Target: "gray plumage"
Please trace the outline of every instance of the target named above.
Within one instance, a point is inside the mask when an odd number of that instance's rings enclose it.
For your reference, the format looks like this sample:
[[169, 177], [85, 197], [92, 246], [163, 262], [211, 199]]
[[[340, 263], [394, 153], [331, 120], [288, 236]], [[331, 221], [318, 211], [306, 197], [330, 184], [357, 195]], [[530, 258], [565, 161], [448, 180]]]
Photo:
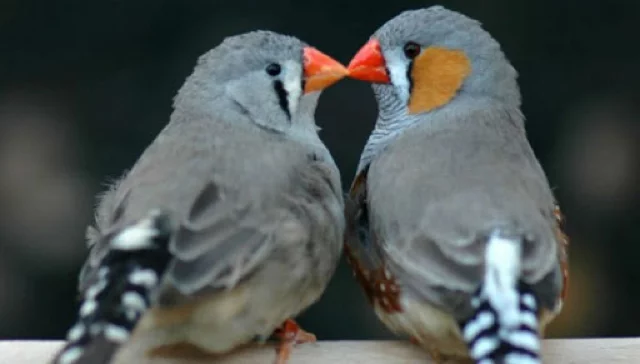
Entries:
[[460, 320], [470, 314], [470, 297], [483, 279], [484, 247], [491, 231], [499, 227], [524, 238], [523, 279], [531, 284], [538, 283], [549, 274], [554, 275], [553, 289], [547, 290], [541, 287], [544, 305], [550, 308], [554, 305], [560, 290], [561, 277], [556, 252], [557, 246], [553, 231], [553, 199], [545, 178], [526, 141], [523, 129], [510, 120], [513, 116], [500, 109], [467, 109], [465, 117], [442, 117], [412, 127], [411, 131], [400, 136], [371, 163], [368, 174], [368, 187], [370, 223], [385, 251], [392, 270], [411, 292], [451, 311]]
[[[423, 300], [450, 314], [458, 321], [467, 319], [472, 312], [471, 298], [483, 281], [485, 249], [490, 234], [497, 229], [522, 239], [522, 280], [531, 285], [543, 307], [553, 310], [563, 285], [557, 241], [554, 232], [554, 199], [546, 177], [527, 140], [520, 105], [520, 94], [516, 80], [517, 74], [500, 49], [499, 45], [476, 21], [437, 5], [431, 8], [405, 12], [383, 25], [372, 37], [379, 40], [391, 79], [391, 84], [374, 84], [373, 88], [380, 110], [376, 125], [364, 149], [357, 174], [366, 173], [366, 199], [372, 247], [364, 247], [354, 240], [349, 240], [365, 257], [365, 264], [374, 265], [376, 261], [385, 261], [405, 293], [414, 299]], [[471, 62], [472, 71], [451, 101], [441, 107], [423, 113], [409, 114], [407, 108], [411, 83], [405, 79], [409, 62], [401, 51], [407, 41], [416, 42], [424, 48], [434, 46], [463, 50]]]
[[[80, 279], [80, 291], [86, 290], [96, 278], [97, 264], [109, 249], [99, 238], [146, 215], [150, 209], [159, 209], [169, 214], [174, 233], [169, 246], [173, 256], [157, 290], [152, 293], [153, 306], [169, 309], [196, 302], [201, 298], [217, 300], [240, 286], [249, 289], [250, 295], [231, 303], [248, 311], [235, 317], [212, 317], [190, 335], [188, 326], [201, 324], [185, 317], [183, 326], [167, 330], [157, 345], [186, 340], [211, 351], [225, 351], [259, 336], [267, 336], [284, 320], [297, 314], [318, 299], [333, 273], [341, 252], [341, 239], [344, 227], [343, 204], [339, 172], [329, 152], [318, 137], [314, 115], [319, 93], [303, 94], [302, 42], [294, 38], [265, 31], [258, 31], [228, 38], [220, 45], [202, 56], [174, 100], [174, 110], [169, 123], [145, 151], [130, 171], [101, 196], [96, 213], [96, 226], [90, 234], [91, 254], [84, 267]], [[287, 111], [274, 90], [274, 82], [281, 82], [287, 90]], [[267, 74], [264, 67], [275, 62], [283, 69], [277, 77]], [[203, 337], [199, 329], [206, 329], [208, 337]]]
[[[299, 233], [301, 253], [307, 244], [317, 245], [331, 262], [340, 253], [337, 241], [341, 225], [338, 213], [341, 203], [340, 197], [339, 176], [331, 158], [322, 145], [290, 140], [285, 136], [236, 120], [237, 124], [198, 119], [180, 121], [167, 127], [115, 190], [106, 195], [98, 210], [106, 219], [97, 221], [101, 231], [108, 231], [119, 226], [108, 220], [120, 209], [118, 222], [125, 223], [154, 207], [173, 212], [176, 234], [170, 245], [176, 259], [169, 269], [167, 279], [177, 284], [176, 288], [184, 294], [192, 294], [204, 288], [233, 286], [236, 282], [221, 283], [209, 276], [215, 273], [230, 273], [227, 269], [244, 269], [242, 265], [235, 267], [227, 266], [238, 262], [231, 258], [238, 254], [248, 259], [253, 254], [270, 255], [280, 240], [297, 239], [292, 233]], [[294, 223], [293, 231], [279, 232], [283, 224]], [[325, 271], [317, 271], [321, 277], [327, 275], [331, 269], [330, 264]], [[101, 206], [113, 206], [110, 212], [102, 211]], [[326, 241], [322, 243], [310, 239], [311, 235]], [[99, 246], [92, 249], [97, 255], [101, 250]]]
[[[409, 100], [409, 84], [406, 80], [406, 73], [400, 72], [409, 67], [409, 62], [401, 51], [406, 42], [413, 41], [425, 47], [438, 46], [453, 49], [462, 49], [471, 61], [473, 71], [465, 81], [458, 95], [475, 101], [494, 104], [503, 104], [510, 112], [519, 113], [521, 98], [516, 79], [517, 72], [507, 60], [498, 43], [481, 27], [479, 22], [462, 14], [448, 10], [440, 6], [434, 6], [430, 8], [404, 12], [386, 23], [372, 35], [379, 40], [382, 51], [390, 70], [394, 68], [399, 70], [397, 75], [391, 74], [393, 84], [373, 84], [372, 87], [379, 106], [379, 113], [376, 125], [363, 152], [359, 170], [373, 158], [375, 152], [396, 136], [399, 132], [416, 123], [423, 123], [425, 115], [407, 115], [407, 104]], [[434, 110], [428, 118], [435, 119], [440, 112], [447, 113], [451, 117], [456, 117], [455, 110], [462, 100], [455, 98], [447, 107]], [[518, 122], [523, 117], [516, 117], [513, 122]]]

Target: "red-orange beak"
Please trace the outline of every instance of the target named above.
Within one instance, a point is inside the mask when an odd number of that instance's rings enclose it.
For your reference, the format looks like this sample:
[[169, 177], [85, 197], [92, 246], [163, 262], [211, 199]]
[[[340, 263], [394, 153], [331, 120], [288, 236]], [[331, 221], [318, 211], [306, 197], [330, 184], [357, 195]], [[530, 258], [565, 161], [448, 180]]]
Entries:
[[377, 83], [390, 83], [390, 79], [386, 69], [386, 63], [382, 54], [379, 41], [373, 37], [360, 49], [350, 62], [348, 67], [349, 77], [360, 80]]
[[322, 90], [330, 86], [346, 76], [348, 73], [347, 69], [340, 63], [327, 55], [312, 47], [305, 47], [303, 50], [304, 70], [305, 84], [304, 93], [308, 93]]

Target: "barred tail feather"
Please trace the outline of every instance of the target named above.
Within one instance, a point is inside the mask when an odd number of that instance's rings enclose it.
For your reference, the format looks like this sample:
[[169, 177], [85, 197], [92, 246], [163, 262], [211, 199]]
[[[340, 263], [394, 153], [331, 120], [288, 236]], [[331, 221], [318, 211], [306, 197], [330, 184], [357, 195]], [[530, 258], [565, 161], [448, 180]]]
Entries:
[[66, 344], [53, 360], [52, 364], [105, 364], [109, 363], [119, 346], [126, 341], [138, 321], [150, 304], [150, 293], [158, 284], [170, 260], [168, 246], [170, 231], [167, 217], [154, 211], [150, 216], [111, 235], [103, 238], [108, 240], [109, 251], [100, 263], [96, 281], [83, 292], [83, 297], [76, 324], [68, 331]]
[[538, 333], [537, 300], [525, 284], [519, 283], [521, 255], [521, 241], [493, 234], [488, 243], [486, 253], [486, 271], [483, 284], [472, 300], [474, 315], [461, 325], [464, 339], [468, 345], [471, 358], [478, 364], [540, 364], [540, 339]]
[[75, 342], [69, 342], [59, 353], [54, 360], [53, 363], [59, 364], [74, 363], [80, 363], [109, 364], [113, 355], [120, 345], [108, 339], [102, 334], [91, 339], [91, 342], [85, 342], [81, 341]]

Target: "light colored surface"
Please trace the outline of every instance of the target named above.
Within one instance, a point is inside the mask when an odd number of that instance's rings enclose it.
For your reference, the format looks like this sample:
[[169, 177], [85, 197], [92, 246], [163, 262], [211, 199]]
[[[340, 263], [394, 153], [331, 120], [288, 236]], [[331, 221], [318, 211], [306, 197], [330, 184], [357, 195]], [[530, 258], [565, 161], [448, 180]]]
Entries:
[[[396, 341], [326, 341], [313, 344], [304, 344], [295, 348], [289, 364], [318, 364], [322, 363], [341, 364], [376, 364], [389, 363], [400, 364], [417, 363], [426, 364], [431, 363], [426, 353], [408, 342]], [[563, 340], [546, 340], [544, 346], [544, 355], [545, 363], [571, 364], [620, 363], [640, 364], [640, 338], [634, 339], [585, 339]], [[46, 364], [62, 343], [58, 341], [0, 341], [0, 363], [23, 364]], [[225, 358], [189, 360], [167, 359], [140, 360], [131, 348], [123, 352], [121, 358], [130, 363], [151, 364], [193, 364], [216, 363], [230, 364], [273, 363], [275, 352], [272, 346], [264, 346], [245, 349]], [[135, 359], [126, 355], [134, 355]]]

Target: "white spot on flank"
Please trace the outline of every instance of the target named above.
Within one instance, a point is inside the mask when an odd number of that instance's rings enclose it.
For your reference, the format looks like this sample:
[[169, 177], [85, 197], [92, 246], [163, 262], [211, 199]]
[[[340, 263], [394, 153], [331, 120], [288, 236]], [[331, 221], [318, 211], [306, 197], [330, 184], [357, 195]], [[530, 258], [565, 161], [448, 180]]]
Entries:
[[70, 364], [74, 362], [82, 355], [83, 349], [80, 347], [75, 346], [68, 349], [59, 357], [59, 363], [62, 364]]
[[67, 336], [67, 341], [72, 341], [70, 342], [78, 341], [85, 334], [86, 330], [85, 326], [82, 323], [78, 323], [75, 325], [68, 331]]
[[100, 279], [105, 279], [107, 275], [108, 275], [110, 270], [109, 267], [101, 267], [98, 271], [98, 275]]
[[390, 280], [391, 278], [390, 272], [385, 268], [384, 271], [384, 275], [387, 280]]
[[484, 359], [480, 361], [479, 360], [478, 364], [493, 364], [494, 362], [490, 359]]
[[119, 343], [121, 343], [127, 340], [129, 336], [129, 331], [122, 327], [110, 324], [105, 327], [104, 333], [105, 337], [110, 340]]
[[147, 307], [143, 297], [139, 294], [135, 292], [125, 292], [122, 297], [122, 304], [127, 308], [139, 312], [143, 312]]
[[384, 283], [381, 283], [379, 286], [379, 290], [382, 292], [385, 292], [386, 291], [386, 287]]
[[495, 322], [494, 315], [490, 312], [482, 312], [473, 320], [468, 323], [464, 328], [464, 339], [468, 342], [472, 340], [482, 331], [491, 327]]
[[86, 300], [82, 305], [79, 312], [81, 317], [85, 317], [94, 313], [97, 308], [97, 302], [94, 300]]
[[499, 345], [499, 341], [495, 338], [491, 337], [483, 337], [476, 341], [472, 348], [471, 355], [474, 358], [480, 358], [497, 349]]
[[486, 248], [485, 257], [486, 268], [482, 292], [482, 296], [486, 297], [492, 307], [496, 310], [500, 324], [503, 328], [513, 328], [519, 325], [519, 294], [517, 288], [517, 284], [520, 274], [521, 252], [521, 245], [520, 241], [506, 239], [494, 233], [490, 238]]
[[129, 276], [129, 282], [135, 285], [139, 285], [144, 287], [148, 289], [154, 287], [158, 281], [158, 277], [156, 273], [151, 269], [145, 269], [141, 270], [137, 270], [133, 272]]

